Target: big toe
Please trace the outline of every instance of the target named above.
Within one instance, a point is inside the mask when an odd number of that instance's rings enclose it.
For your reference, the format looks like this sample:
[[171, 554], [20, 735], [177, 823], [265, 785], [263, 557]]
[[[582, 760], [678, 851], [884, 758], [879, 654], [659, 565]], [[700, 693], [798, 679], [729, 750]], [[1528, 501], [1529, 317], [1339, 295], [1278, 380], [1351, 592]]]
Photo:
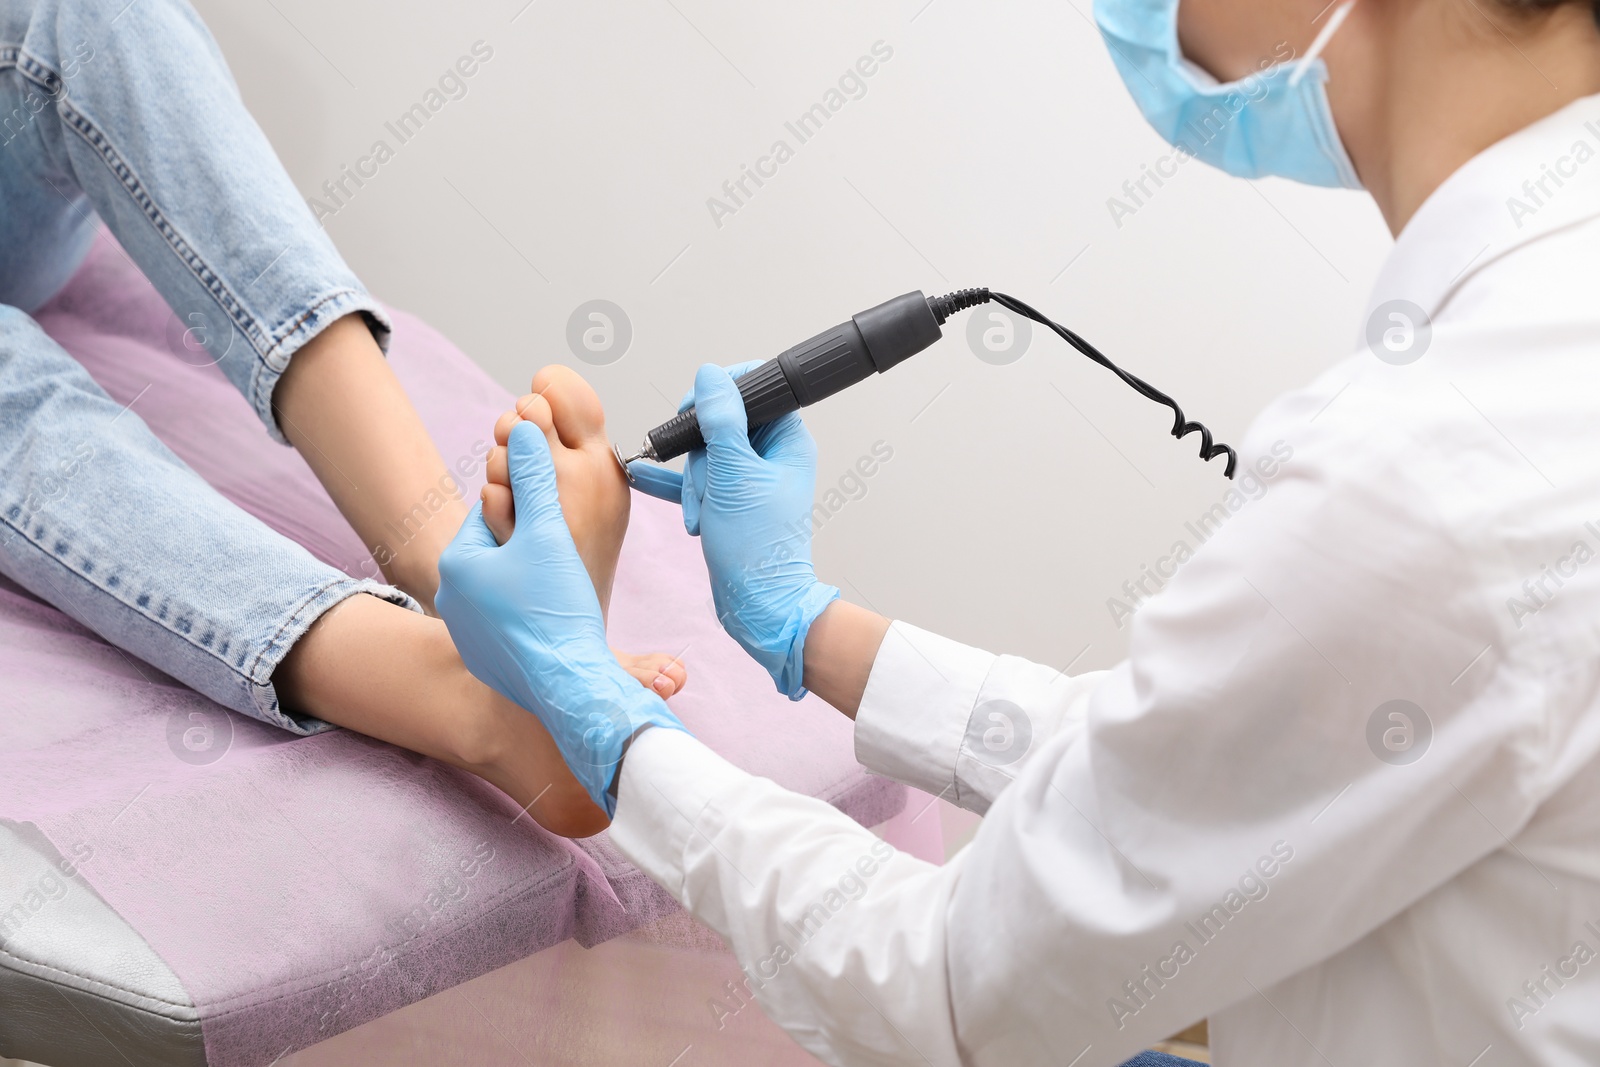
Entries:
[[604, 412], [598, 394], [578, 373], [563, 365], [550, 365], [538, 372], [533, 379], [531, 389], [548, 403], [556, 431], [562, 442], [570, 448], [580, 448], [597, 441], [604, 446], [606, 442]]
[[[555, 444], [557, 432], [553, 412], [547, 398], [536, 391], [522, 397], [516, 402], [515, 413], [517, 418], [535, 423]], [[498, 422], [496, 428], [497, 434], [501, 427]], [[510, 426], [506, 426], [508, 436]]]

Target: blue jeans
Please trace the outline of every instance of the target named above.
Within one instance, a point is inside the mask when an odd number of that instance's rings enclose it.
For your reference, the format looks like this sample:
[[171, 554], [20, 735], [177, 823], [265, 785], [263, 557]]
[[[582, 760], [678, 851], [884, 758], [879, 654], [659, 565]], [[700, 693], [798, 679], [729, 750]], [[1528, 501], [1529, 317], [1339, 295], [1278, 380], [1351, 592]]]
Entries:
[[1145, 1051], [1125, 1063], [1121, 1067], [1204, 1067], [1197, 1062], [1159, 1052]]
[[303, 734], [325, 725], [285, 714], [270, 681], [278, 663], [311, 623], [340, 600], [362, 591], [415, 607], [393, 587], [348, 578], [226, 501], [158, 441], [136, 412], [113, 401], [29, 316], [73, 275], [102, 220], [173, 310], [183, 336], [196, 338], [280, 442], [271, 406], [274, 388], [296, 350], [342, 315], [364, 311], [381, 343], [387, 339], [387, 320], [317, 225], [242, 102], [213, 38], [183, 0], [0, 0], [0, 572], [113, 642], [231, 709]]

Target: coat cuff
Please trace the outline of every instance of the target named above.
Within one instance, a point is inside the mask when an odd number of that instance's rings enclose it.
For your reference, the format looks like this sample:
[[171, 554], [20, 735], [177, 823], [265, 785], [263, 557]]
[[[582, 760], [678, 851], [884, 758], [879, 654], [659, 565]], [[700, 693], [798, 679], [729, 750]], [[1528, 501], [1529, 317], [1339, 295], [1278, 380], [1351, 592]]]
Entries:
[[872, 668], [855, 722], [855, 750], [858, 761], [874, 771], [966, 807], [957, 782], [957, 764], [972, 715], [985, 680], [998, 657], [898, 621], [889, 628]]
[[[622, 762], [616, 810], [608, 835], [625, 857], [681, 901], [683, 897], [686, 846], [697, 831], [714, 838], [722, 820], [714, 803], [718, 796], [753, 777], [717, 755], [688, 732], [672, 729], [650, 729], [636, 738]], [[704, 819], [718, 823], [714, 826], [701, 826]]]

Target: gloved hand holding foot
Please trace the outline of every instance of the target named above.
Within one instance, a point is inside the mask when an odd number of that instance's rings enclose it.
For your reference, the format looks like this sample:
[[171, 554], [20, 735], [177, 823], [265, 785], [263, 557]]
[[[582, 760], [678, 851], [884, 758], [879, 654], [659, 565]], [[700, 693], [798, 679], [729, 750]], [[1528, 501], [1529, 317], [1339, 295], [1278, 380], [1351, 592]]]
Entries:
[[840, 593], [816, 578], [811, 558], [816, 448], [799, 415], [792, 412], [749, 433], [744, 403], [729, 371], [709, 363], [698, 370], [694, 390], [683, 406], [695, 404], [706, 447], [688, 454], [681, 500], [687, 532], [700, 537], [710, 573], [715, 607], [725, 629], [770, 673], [779, 690], [795, 700], [804, 695], [804, 643], [812, 623]]
[[[487, 482], [482, 491], [483, 517], [499, 543], [508, 541], [516, 525], [507, 454], [510, 430], [520, 421], [530, 421], [545, 433], [555, 467], [563, 514], [601, 603], [602, 617], [607, 614], [612, 586], [629, 517], [630, 493], [607, 439], [604, 412], [597, 393], [579, 374], [561, 365], [549, 365], [534, 374], [529, 392], [497, 420], [494, 430], [495, 443], [486, 464]], [[688, 678], [684, 664], [668, 653], [635, 654], [613, 649], [620, 663], [636, 680], [668, 699], [683, 690]]]
[[441, 584], [436, 605], [472, 674], [540, 719], [576, 778], [608, 816], [615, 812], [614, 778], [624, 750], [635, 734], [651, 726], [684, 729], [657, 694], [641, 687], [621, 666], [608, 647], [599, 599], [563, 516], [549, 441], [535, 424], [523, 420], [508, 433], [507, 460], [516, 518], [515, 530], [502, 546], [484, 520], [482, 506], [476, 507], [440, 559]]

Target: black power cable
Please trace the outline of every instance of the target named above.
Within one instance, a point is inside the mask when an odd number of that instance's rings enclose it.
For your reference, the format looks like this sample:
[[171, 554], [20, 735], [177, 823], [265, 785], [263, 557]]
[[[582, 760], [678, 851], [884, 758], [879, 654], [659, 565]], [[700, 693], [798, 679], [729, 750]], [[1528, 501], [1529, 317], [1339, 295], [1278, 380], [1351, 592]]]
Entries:
[[1050, 319], [1033, 307], [1010, 295], [983, 288], [959, 290], [950, 294], [928, 298], [928, 304], [937, 322], [941, 326], [951, 314], [986, 303], [992, 302], [1049, 328], [1079, 352], [1116, 374], [1125, 383], [1145, 397], [1169, 408], [1174, 413], [1174, 422], [1170, 432], [1177, 440], [1197, 431], [1201, 436], [1199, 456], [1207, 462], [1219, 455], [1227, 455], [1224, 477], [1233, 478], [1238, 456], [1231, 446], [1213, 442], [1211, 431], [1201, 423], [1187, 419], [1177, 401], [1142, 379], [1118, 366], [1080, 335]]

